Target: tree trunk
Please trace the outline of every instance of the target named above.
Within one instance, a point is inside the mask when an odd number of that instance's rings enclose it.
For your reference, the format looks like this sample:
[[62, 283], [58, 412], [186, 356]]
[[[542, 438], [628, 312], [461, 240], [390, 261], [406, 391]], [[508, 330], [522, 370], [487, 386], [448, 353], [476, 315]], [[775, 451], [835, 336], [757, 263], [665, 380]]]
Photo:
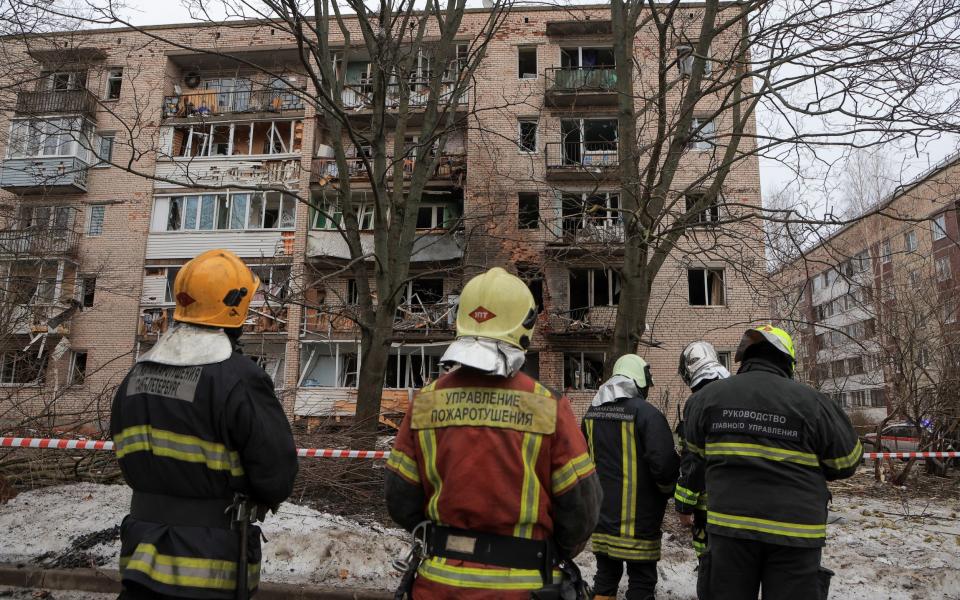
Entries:
[[374, 439], [379, 422], [381, 403], [384, 384], [384, 377], [390, 356], [390, 350], [397, 302], [389, 298], [377, 305], [374, 328], [363, 328], [361, 337], [360, 367], [357, 385], [356, 428], [359, 434], [358, 442], [369, 442], [365, 447], [373, 448]]

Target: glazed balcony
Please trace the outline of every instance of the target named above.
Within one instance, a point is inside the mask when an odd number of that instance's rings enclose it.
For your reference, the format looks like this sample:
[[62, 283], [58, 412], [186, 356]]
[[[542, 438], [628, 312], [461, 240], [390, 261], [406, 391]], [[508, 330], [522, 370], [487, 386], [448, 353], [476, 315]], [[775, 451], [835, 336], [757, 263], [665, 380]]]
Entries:
[[[465, 179], [467, 167], [466, 154], [448, 154], [444, 153], [440, 156], [437, 165], [429, 179], [433, 180], [453, 182], [459, 186]], [[323, 184], [333, 180], [342, 179], [339, 172], [337, 161], [333, 158], [315, 158], [312, 164], [311, 182]], [[367, 165], [372, 159], [354, 158], [347, 158], [347, 173], [350, 181], [361, 182], [369, 181]], [[416, 164], [416, 156], [407, 156], [396, 160], [402, 161], [402, 175], [405, 180], [409, 180], [414, 172]], [[387, 156], [388, 165], [392, 165], [394, 160], [393, 156]]]
[[612, 106], [617, 105], [617, 93], [616, 88], [617, 80], [615, 67], [609, 66], [597, 67], [556, 67], [545, 69], [545, 101], [548, 106], [557, 107]]
[[89, 165], [83, 158], [76, 156], [42, 156], [38, 157], [10, 158], [3, 161], [0, 173], [0, 188], [19, 194], [59, 193], [63, 194], [82, 193], [87, 191], [87, 177]]
[[31, 259], [61, 257], [76, 257], [79, 246], [80, 233], [70, 229], [14, 229], [0, 230], [0, 257], [7, 259]]

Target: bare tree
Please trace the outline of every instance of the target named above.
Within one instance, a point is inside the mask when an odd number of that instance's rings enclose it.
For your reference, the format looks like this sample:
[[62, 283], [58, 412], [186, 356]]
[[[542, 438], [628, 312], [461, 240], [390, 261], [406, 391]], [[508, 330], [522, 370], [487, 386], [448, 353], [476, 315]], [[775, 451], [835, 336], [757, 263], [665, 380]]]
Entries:
[[864, 149], [855, 149], [848, 154], [842, 178], [842, 190], [844, 206], [841, 215], [846, 219], [853, 219], [867, 212], [885, 199], [892, 193], [901, 182], [895, 175], [898, 171], [882, 148], [868, 148]]

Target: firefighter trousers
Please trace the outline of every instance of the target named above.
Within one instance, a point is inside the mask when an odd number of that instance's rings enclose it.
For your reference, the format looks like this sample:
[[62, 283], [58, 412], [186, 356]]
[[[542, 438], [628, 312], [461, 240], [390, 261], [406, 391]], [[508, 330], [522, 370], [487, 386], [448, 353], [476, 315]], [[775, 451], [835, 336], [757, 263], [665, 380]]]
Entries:
[[638, 562], [634, 561], [626, 561], [603, 554], [596, 554], [597, 564], [597, 571], [594, 586], [594, 596], [609, 596], [616, 597], [620, 581], [622, 577], [625, 563], [628, 579], [627, 600], [654, 600], [657, 581], [657, 561]]
[[798, 548], [711, 534], [708, 553], [709, 575], [709, 600], [757, 600], [761, 587], [764, 599], [783, 600], [816, 600], [821, 597], [819, 571], [822, 548]]
[[124, 583], [123, 588], [117, 600], [190, 600], [189, 598], [177, 597], [161, 594], [153, 591], [143, 586], [133, 583]]

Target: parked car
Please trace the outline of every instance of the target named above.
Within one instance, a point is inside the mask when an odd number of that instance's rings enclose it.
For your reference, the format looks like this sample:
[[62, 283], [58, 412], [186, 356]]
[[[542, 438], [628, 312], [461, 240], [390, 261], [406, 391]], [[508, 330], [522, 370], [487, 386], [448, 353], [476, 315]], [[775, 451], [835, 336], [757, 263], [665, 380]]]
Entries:
[[[921, 442], [917, 426], [908, 422], [889, 423], [881, 432], [880, 444], [882, 448], [878, 449], [874, 442], [876, 438], [876, 432], [871, 432], [860, 438], [867, 452], [877, 451], [886, 452], [910, 452], [919, 451]], [[929, 427], [923, 426], [922, 429], [926, 431], [928, 439], [936, 433]], [[955, 445], [948, 442], [941, 449], [948, 451], [953, 450]]]

